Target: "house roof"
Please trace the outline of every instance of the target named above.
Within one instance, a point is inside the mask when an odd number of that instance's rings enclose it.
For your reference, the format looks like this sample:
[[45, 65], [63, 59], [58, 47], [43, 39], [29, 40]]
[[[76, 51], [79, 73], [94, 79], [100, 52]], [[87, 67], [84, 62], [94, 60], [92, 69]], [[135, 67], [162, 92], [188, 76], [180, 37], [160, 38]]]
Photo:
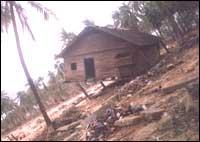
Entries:
[[97, 31], [103, 32], [116, 37], [122, 39], [131, 43], [138, 46], [147, 46], [155, 44], [159, 42], [160, 40], [160, 38], [147, 33], [142, 32], [133, 30], [121, 29], [112, 29], [104, 27], [92, 26], [88, 26], [75, 38], [71, 42], [66, 48], [62, 50], [62, 52], [57, 56], [59, 57], [63, 57], [63, 55], [69, 51], [70, 48], [71, 50], [72, 45], [85, 35], [86, 35], [92, 32]]

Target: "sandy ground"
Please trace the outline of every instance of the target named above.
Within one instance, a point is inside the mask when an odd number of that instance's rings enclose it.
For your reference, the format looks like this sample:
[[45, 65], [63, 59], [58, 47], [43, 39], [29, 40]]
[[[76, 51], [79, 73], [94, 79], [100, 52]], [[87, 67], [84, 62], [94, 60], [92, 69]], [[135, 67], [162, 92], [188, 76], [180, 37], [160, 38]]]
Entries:
[[[27, 136], [23, 139], [22, 140], [32, 141], [33, 140], [39, 135], [43, 132], [46, 127], [46, 125], [42, 116], [43, 115], [39, 115], [39, 116], [27, 122], [20, 126], [16, 129], [15, 130], [8, 133], [9, 134], [3, 135], [1, 136], [1, 140], [5, 141], [10, 140], [5, 136], [12, 134], [15, 136], [16, 136], [23, 133], [24, 134]], [[82, 93], [81, 93], [66, 101], [61, 103], [58, 105], [48, 110], [47, 109], [47, 114], [48, 114], [51, 120], [53, 120], [59, 117], [66, 108], [67, 107], [68, 107], [79, 98], [81, 97], [85, 97], [86, 96]], [[98, 85], [93, 86], [86, 90], [90, 94], [101, 89], [102, 88], [100, 84], [96, 84]], [[106, 86], [114, 82], [112, 81], [105, 81], [104, 83]], [[37, 121], [39, 120], [43, 121], [38, 125]]]

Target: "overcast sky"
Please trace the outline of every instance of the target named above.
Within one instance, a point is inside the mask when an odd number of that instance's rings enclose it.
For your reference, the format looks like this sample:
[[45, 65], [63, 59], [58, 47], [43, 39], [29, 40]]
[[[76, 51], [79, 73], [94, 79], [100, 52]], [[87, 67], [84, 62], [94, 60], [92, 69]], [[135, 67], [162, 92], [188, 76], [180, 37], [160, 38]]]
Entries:
[[[27, 32], [23, 32], [19, 23], [18, 25], [20, 38], [25, 60], [31, 75], [33, 79], [37, 79], [40, 76], [47, 78], [47, 74], [49, 70], [53, 71], [54, 63], [54, 55], [60, 52], [60, 49], [62, 44], [60, 41], [60, 31], [63, 26], [67, 32], [73, 32], [77, 34], [85, 27], [82, 21], [86, 19], [89, 19], [94, 21], [96, 25], [100, 26], [104, 26], [108, 24], [113, 24], [112, 17], [112, 12], [118, 9], [122, 2], [123, 1], [87, 1], [76, 1], [72, 2], [62, 1], [58, 2], [54, 1], [45, 2], [40, 2], [40, 3], [52, 10], [57, 16], [59, 20], [50, 19], [49, 21], [44, 21], [42, 16], [36, 10], [25, 4], [27, 2], [21, 2], [26, 9], [27, 14], [29, 23], [36, 38], [36, 42], [32, 41], [31, 37]], [[12, 26], [11, 24], [7, 33], [2, 33], [1, 38], [1, 90], [5, 90], [13, 99], [17, 91], [24, 90], [27, 82], [18, 56], [15, 39]]]

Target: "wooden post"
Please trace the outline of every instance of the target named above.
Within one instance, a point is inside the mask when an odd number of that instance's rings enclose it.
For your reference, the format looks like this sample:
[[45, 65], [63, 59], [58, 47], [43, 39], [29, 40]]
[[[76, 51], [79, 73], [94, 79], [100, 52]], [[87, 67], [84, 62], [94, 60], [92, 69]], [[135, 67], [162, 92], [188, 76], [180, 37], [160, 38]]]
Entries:
[[80, 83], [77, 83], [80, 88], [86, 97], [90, 99], [89, 95], [87, 93], [83, 87], [82, 87]]
[[104, 81], [100, 81], [101, 84], [104, 89], [106, 87], [103, 82]]
[[16, 141], [18, 141], [18, 139], [12, 134], [9, 135]]
[[11, 141], [13, 141], [12, 137], [11, 139], [10, 136], [7, 136], [7, 138]]
[[149, 66], [151, 66], [152, 65], [144, 54], [142, 50], [140, 49], [137, 50], [141, 53], [141, 54], [144, 59]]

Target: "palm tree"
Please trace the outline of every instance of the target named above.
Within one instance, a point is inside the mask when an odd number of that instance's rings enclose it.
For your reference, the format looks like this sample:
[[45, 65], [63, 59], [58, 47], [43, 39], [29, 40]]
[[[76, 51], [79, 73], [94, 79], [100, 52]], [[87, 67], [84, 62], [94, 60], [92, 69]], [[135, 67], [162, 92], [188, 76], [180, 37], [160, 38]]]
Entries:
[[173, 9], [173, 2], [169, 1], [168, 2], [162, 1], [156, 1], [155, 3], [157, 6], [160, 12], [163, 17], [167, 18], [176, 36], [175, 37], [178, 44], [179, 44], [179, 40], [180, 41], [182, 36], [182, 32], [177, 23], [175, 20], [174, 16], [173, 16], [175, 12]]
[[76, 36], [73, 32], [66, 32], [66, 31], [64, 28], [62, 29], [60, 35], [61, 33], [61, 41], [63, 42], [62, 49], [66, 47]]
[[45, 83], [44, 82], [44, 77], [38, 77], [37, 81], [38, 87], [43, 86], [43, 87], [47, 92], [48, 90], [48, 89]]
[[[4, 123], [7, 123], [7, 121], [11, 121], [8, 123], [12, 123], [15, 127], [17, 123], [18, 125], [20, 121], [21, 122], [25, 120], [24, 116], [25, 115], [20, 112], [20, 107], [13, 101], [15, 100], [10, 99], [4, 91], [1, 91], [1, 119], [5, 121], [1, 121]], [[6, 126], [10, 124], [5, 125], [6, 128], [8, 128], [8, 126]], [[5, 116], [3, 115], [4, 113], [5, 115]], [[15, 114], [15, 118], [14, 116]]]
[[1, 91], [1, 116], [4, 114], [6, 114], [14, 109], [15, 109], [16, 105], [16, 103], [8, 97], [6, 92], [5, 91]]
[[64, 63], [61, 63], [58, 59], [54, 65], [54, 67], [57, 71], [58, 80], [64, 80], [65, 79], [64, 76]]
[[163, 40], [164, 38], [164, 37], [162, 33], [160, 27], [161, 29], [162, 21], [164, 20], [159, 11], [160, 10], [158, 10], [150, 5], [149, 7], [145, 7], [145, 14], [149, 22], [152, 24], [153, 28], [157, 29], [159, 33], [159, 34], [162, 38]]
[[82, 22], [87, 26], [95, 26], [95, 25], [94, 21], [87, 19], [86, 19]]
[[[23, 7], [18, 3], [15, 1], [1, 1], [1, 24], [2, 30], [4, 26], [7, 30], [9, 23], [13, 22], [12, 23], [15, 35], [16, 42], [18, 54], [19, 54], [20, 61], [22, 65], [25, 75], [30, 86], [32, 90], [36, 100], [39, 106], [41, 112], [44, 118], [47, 125], [48, 126], [52, 126], [51, 120], [50, 119], [45, 110], [45, 108], [43, 104], [42, 103], [37, 90], [35, 86], [28, 70], [26, 64], [24, 60], [23, 53], [22, 53], [20, 41], [18, 33], [18, 29], [17, 29], [15, 12], [17, 12], [17, 14], [21, 23], [23, 28], [26, 27], [30, 33], [34, 41], [35, 39], [35, 38], [29, 26], [26, 16], [25, 16]], [[50, 10], [44, 7], [38, 3], [31, 1], [27, 2], [33, 7], [44, 14], [44, 19], [47, 20], [49, 16], [49, 14], [53, 14]]]
[[[57, 95], [58, 94], [60, 100], [63, 101], [65, 100], [62, 98], [62, 96], [63, 92], [61, 86], [61, 85], [57, 80], [57, 74], [56, 76], [53, 72], [49, 71], [48, 73], [49, 79], [50, 77], [49, 82], [49, 88], [51, 88], [51, 92], [53, 92], [53, 94]], [[58, 91], [59, 88], [59, 93]]]
[[20, 100], [20, 107], [23, 108], [23, 109], [26, 114], [29, 113], [33, 113], [34, 111], [34, 107], [35, 103], [32, 97], [31, 98], [31, 94], [26, 93], [23, 91], [19, 91], [17, 94], [17, 95]]
[[113, 18], [115, 28], [118, 28], [120, 24], [120, 13], [117, 11], [115, 11], [112, 15], [112, 20]]
[[137, 17], [134, 12], [130, 10], [132, 9], [127, 5], [124, 3], [123, 5], [119, 7], [119, 10], [114, 12], [112, 16], [113, 20], [114, 20], [114, 24], [116, 27], [117, 28], [119, 27], [124, 28], [136, 30], [138, 30], [138, 22], [139, 22]]

